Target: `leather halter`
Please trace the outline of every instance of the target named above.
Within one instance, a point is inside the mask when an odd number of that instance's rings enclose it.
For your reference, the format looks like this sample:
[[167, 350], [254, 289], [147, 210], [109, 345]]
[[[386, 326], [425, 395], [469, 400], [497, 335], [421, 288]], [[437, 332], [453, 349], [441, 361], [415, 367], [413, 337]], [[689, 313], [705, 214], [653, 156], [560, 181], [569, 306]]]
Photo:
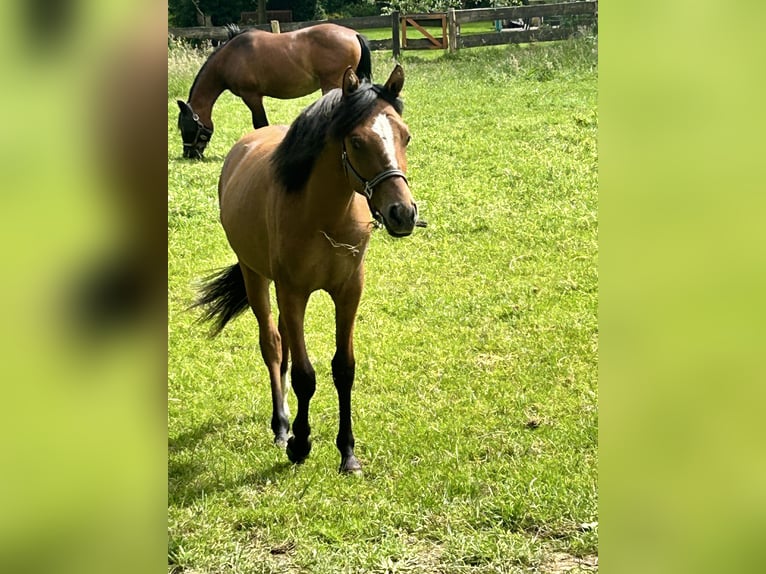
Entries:
[[390, 169], [381, 171], [371, 179], [366, 179], [354, 168], [349, 159], [344, 138], [342, 145], [342, 160], [345, 174], [348, 179], [349, 171], [363, 186], [361, 191], [352, 184], [352, 189], [367, 199], [368, 206], [374, 219], [379, 223], [383, 223], [382, 216], [372, 203], [372, 197], [376, 186], [386, 180], [395, 177], [401, 177], [409, 185], [406, 175], [400, 169]]
[[204, 141], [206, 146], [213, 133], [213, 129], [207, 128], [200, 120], [198, 114], [194, 113], [192, 119], [197, 123], [197, 129], [193, 141], [189, 143], [183, 142], [184, 149], [192, 149], [201, 156], [202, 152], [196, 152], [196, 147], [199, 141]]

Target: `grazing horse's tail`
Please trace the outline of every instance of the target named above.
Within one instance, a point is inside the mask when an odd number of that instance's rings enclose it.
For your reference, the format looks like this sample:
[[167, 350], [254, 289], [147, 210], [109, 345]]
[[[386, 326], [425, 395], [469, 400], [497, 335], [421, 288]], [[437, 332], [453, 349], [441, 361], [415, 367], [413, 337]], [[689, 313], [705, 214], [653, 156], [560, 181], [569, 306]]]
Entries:
[[361, 56], [356, 71], [356, 75], [361, 79], [366, 79], [372, 82], [372, 67], [370, 47], [368, 41], [364, 36], [357, 34], [357, 36], [361, 49]]
[[236, 263], [205, 278], [199, 292], [199, 297], [190, 308], [202, 307], [204, 311], [198, 322], [213, 322], [210, 333], [211, 337], [217, 336], [228, 322], [242, 313], [248, 306], [248, 302], [243, 275], [239, 264]]

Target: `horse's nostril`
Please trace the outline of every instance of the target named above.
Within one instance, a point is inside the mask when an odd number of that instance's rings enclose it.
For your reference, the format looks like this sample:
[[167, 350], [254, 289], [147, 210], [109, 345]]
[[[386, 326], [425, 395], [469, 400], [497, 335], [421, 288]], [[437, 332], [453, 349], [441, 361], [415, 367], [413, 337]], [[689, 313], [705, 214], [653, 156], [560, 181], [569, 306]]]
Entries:
[[400, 215], [401, 208], [401, 204], [395, 204], [390, 207], [389, 214], [389, 219], [394, 223], [398, 224], [402, 223]]
[[417, 210], [416, 205], [411, 207], [400, 203], [396, 203], [389, 208], [388, 215], [388, 220], [397, 225], [402, 226], [413, 223], [416, 218]]

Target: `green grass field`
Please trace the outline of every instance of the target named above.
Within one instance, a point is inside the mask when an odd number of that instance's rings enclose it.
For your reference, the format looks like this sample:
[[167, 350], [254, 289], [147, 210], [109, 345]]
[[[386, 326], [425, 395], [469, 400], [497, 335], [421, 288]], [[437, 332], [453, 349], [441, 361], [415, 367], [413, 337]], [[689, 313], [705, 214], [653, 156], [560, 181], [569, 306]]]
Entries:
[[[463, 50], [456, 55], [405, 53], [404, 117], [414, 136], [408, 152], [410, 184], [428, 226], [399, 241], [376, 231], [367, 256], [367, 280], [356, 328], [357, 377], [353, 397], [354, 428], [363, 478], [337, 475], [337, 400], [330, 373], [334, 330], [332, 305], [326, 293], [314, 294], [307, 315], [307, 345], [318, 375], [311, 416], [314, 449], [305, 464], [293, 467], [272, 443], [269, 383], [258, 349], [256, 321], [250, 314], [239, 318], [214, 341], [185, 309], [193, 299], [195, 280], [235, 261], [218, 220], [216, 185], [223, 159], [234, 141], [251, 129], [249, 110], [227, 92], [214, 107], [215, 134], [202, 162], [182, 161], [175, 99], [183, 99], [204, 56], [187, 49], [170, 48], [168, 93], [169, 377], [168, 530], [170, 571], [202, 573], [387, 572], [457, 573], [594, 571], [597, 552], [597, 252], [597, 42], [591, 38], [559, 43]], [[266, 100], [270, 123], [289, 123], [317, 94], [293, 101]], [[393, 66], [389, 53], [374, 53], [375, 80], [384, 81]]]

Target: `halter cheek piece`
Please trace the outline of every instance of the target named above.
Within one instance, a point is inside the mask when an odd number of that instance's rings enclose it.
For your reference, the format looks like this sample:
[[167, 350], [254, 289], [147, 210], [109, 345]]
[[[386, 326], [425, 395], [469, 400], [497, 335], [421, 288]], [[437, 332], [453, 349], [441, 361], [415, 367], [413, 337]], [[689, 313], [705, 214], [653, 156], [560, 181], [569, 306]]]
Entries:
[[345, 139], [342, 144], [342, 161], [345, 175], [348, 179], [349, 172], [364, 186], [361, 191], [352, 185], [354, 191], [364, 196], [367, 200], [368, 206], [374, 219], [381, 225], [383, 222], [382, 215], [374, 206], [372, 202], [372, 197], [376, 186], [386, 180], [395, 177], [401, 177], [409, 185], [405, 173], [398, 169], [390, 169], [382, 171], [369, 180], [365, 179], [353, 166], [350, 162], [346, 148]]
[[213, 133], [212, 129], [206, 127], [200, 120], [198, 114], [194, 113], [192, 117], [198, 126], [193, 141], [189, 143], [184, 142], [183, 145], [184, 149], [194, 149], [200, 141], [207, 143], [210, 139]]

